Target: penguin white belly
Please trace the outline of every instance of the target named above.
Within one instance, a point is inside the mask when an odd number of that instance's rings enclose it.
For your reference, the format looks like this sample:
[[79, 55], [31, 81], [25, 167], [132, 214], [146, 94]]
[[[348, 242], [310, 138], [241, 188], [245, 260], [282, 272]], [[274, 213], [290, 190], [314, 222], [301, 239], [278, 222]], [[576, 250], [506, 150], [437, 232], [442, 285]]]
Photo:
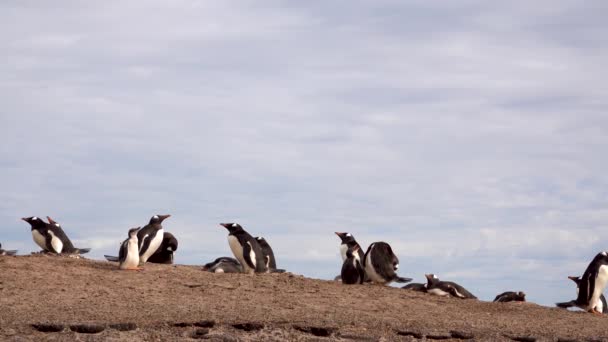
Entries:
[[600, 300], [602, 299], [598, 300], [596, 306], [595, 305], [595, 310], [601, 313], [603, 313], [603, 306], [604, 308], [602, 301]]
[[48, 232], [51, 236], [51, 245], [55, 253], [59, 254], [62, 252], [63, 248], [63, 242], [56, 236], [55, 236], [53, 232], [49, 230], [49, 232]]
[[596, 277], [591, 299], [589, 303], [589, 308], [593, 308], [599, 306], [597, 305], [602, 305], [600, 298], [608, 282], [608, 266], [602, 265], [599, 270], [597, 278]]
[[151, 240], [148, 248], [140, 258], [140, 262], [144, 263], [147, 262], [148, 258], [152, 256], [157, 250], [160, 246], [162, 242], [164, 233], [164, 229], [159, 229], [153, 239]]
[[228, 238], [229, 245], [233, 254], [242, 266], [244, 274], [245, 273], [253, 273], [253, 271], [249, 265], [245, 262], [243, 254], [243, 248], [236, 237], [232, 235], [229, 235]]
[[370, 280], [374, 281], [373, 282], [385, 284], [386, 280], [377, 273], [374, 268], [371, 261], [371, 256], [373, 249], [373, 245], [372, 248], [369, 252], [366, 259], [365, 271]]
[[139, 264], [139, 259], [138, 239], [129, 239], [128, 244], [127, 250], [127, 254], [126, 258], [124, 262], [119, 265], [120, 269], [136, 268]]
[[349, 247], [345, 244], [341, 244], [340, 247], [340, 251], [343, 263], [347, 258], [347, 255], [346, 255], [348, 248]]
[[428, 293], [439, 296], [449, 296], [449, 293], [442, 290], [438, 288], [434, 288], [426, 291], [428, 292]]
[[33, 228], [32, 233], [33, 239], [37, 245], [43, 249], [43, 250], [47, 250], [46, 244], [46, 240], [45, 238], [38, 230], [34, 229]]

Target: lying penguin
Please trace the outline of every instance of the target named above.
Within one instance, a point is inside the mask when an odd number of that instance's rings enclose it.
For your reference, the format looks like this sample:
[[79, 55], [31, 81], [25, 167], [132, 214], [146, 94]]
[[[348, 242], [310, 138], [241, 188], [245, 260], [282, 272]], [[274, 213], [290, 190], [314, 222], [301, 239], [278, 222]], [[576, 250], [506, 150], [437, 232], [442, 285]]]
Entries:
[[202, 270], [214, 273], [243, 273], [242, 267], [239, 262], [235, 259], [230, 257], [220, 257], [211, 262], [204, 265]]
[[432, 274], [426, 274], [427, 282], [426, 291], [431, 294], [441, 296], [452, 296], [457, 298], [466, 299], [477, 299], [477, 297], [472, 294], [463, 287], [453, 282], [449, 281], [440, 281], [436, 275]]
[[407, 278], [399, 277], [396, 273], [399, 266], [399, 261], [397, 257], [393, 252], [389, 244], [384, 242], [373, 242], [368, 248], [364, 256], [363, 265], [367, 276], [372, 282], [385, 285], [391, 282], [406, 283], [412, 280], [411, 278]]
[[521, 291], [517, 292], [511, 291], [507, 291], [497, 295], [493, 301], [494, 302], [510, 302], [515, 301], [524, 302], [526, 301], [525, 297], [525, 293]]
[[17, 250], [6, 250], [2, 249], [1, 244], [0, 245], [0, 256], [12, 256], [16, 254], [17, 252]]
[[403, 289], [420, 292], [427, 292], [426, 284], [420, 283], [411, 283], [402, 287]]

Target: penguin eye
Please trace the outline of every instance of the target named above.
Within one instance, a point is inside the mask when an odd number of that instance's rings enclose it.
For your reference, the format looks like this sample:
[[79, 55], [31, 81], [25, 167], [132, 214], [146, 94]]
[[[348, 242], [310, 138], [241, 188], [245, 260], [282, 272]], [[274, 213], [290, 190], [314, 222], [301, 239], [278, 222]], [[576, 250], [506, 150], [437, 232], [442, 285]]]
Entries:
[[346, 236], [348, 237], [353, 236], [349, 233], [347, 233]]
[[154, 215], [153, 218], [154, 219], [159, 219], [158, 215]]
[[237, 223], [233, 223], [232, 227], [236, 228], [238, 225]]
[[32, 220], [34, 221], [38, 219], [37, 217], [33, 217]]

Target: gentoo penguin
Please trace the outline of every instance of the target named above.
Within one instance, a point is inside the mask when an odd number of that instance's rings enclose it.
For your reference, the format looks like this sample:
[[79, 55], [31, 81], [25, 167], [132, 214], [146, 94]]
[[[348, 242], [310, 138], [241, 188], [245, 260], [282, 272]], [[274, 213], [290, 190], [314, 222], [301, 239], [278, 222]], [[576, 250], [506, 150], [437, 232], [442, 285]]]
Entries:
[[262, 237], [255, 237], [255, 238], [260, 246], [265, 262], [265, 264], [269, 272], [276, 273], [282, 273], [286, 270], [276, 268], [276, 260], [272, 249], [266, 240]]
[[[608, 313], [608, 305], [605, 298], [603, 294], [601, 294], [599, 300], [596, 305], [595, 308], [596, 311], [604, 313]], [[572, 280], [576, 283], [577, 289], [577, 294], [578, 294], [581, 281], [581, 277], [572, 276], [567, 277]]]
[[387, 284], [391, 282], [405, 283], [411, 281], [411, 278], [406, 278], [400, 277], [395, 273], [399, 265], [399, 261], [397, 257], [393, 252], [389, 244], [384, 242], [373, 242], [368, 248], [364, 256], [363, 265], [366, 275], [372, 282], [382, 284]]
[[605, 251], [597, 254], [588, 266], [578, 284], [579, 288], [577, 299], [566, 303], [557, 303], [557, 306], [564, 308], [575, 306], [595, 314], [601, 315], [602, 313], [596, 309], [601, 301], [600, 298], [608, 281], [608, 252]]
[[47, 250], [55, 253], [84, 254], [90, 251], [90, 248], [75, 248], [70, 240], [65, 233], [62, 228], [58, 223], [48, 216], [47, 215], [48, 225], [47, 223], [48, 231], [48, 236], [46, 236], [47, 246]]
[[404, 289], [420, 292], [427, 292], [426, 285], [427, 284], [419, 283], [411, 283], [401, 287]]
[[140, 260], [140, 264], [144, 264], [158, 249], [163, 241], [164, 232], [162, 222], [171, 215], [154, 215], [150, 220], [148, 224], [137, 232]]
[[137, 227], [129, 230], [127, 239], [123, 241], [120, 247], [119, 252], [119, 269], [128, 270], [142, 270], [138, 267], [140, 256], [139, 258], [138, 239], [137, 234], [141, 227]]
[[164, 232], [162, 241], [161, 245], [157, 250], [147, 261], [151, 263], [168, 264], [173, 264], [174, 257], [174, 253], [178, 247], [178, 242], [176, 238], [172, 234], [168, 232]]
[[258, 242], [237, 223], [221, 223], [220, 225], [226, 228], [229, 232], [228, 239], [229, 245], [235, 257], [239, 262], [243, 268], [243, 272], [251, 274], [256, 273], [262, 273], [267, 272], [267, 268], [261, 248]]
[[427, 279], [427, 293], [440, 296], [451, 296], [463, 299], [478, 299], [474, 295], [461, 286], [453, 282], [449, 281], [440, 281], [436, 275], [432, 274], [426, 274], [425, 276]]
[[[605, 298], [603, 294], [601, 294], [599, 300], [594, 308], [597, 312], [606, 313], [608, 313], [608, 305]], [[569, 276], [568, 278], [575, 282], [577, 287], [577, 296], [578, 294], [581, 281], [581, 277], [575, 276]], [[572, 302], [568, 302], [564, 303], [558, 303], [563, 305], [559, 307], [565, 308], [570, 307], [576, 305], [570, 305], [566, 306], [566, 304], [570, 304]]]
[[11, 256], [16, 254], [17, 252], [17, 250], [5, 250], [1, 248], [1, 243], [0, 246], [0, 256]]
[[517, 292], [509, 291], [507, 291], [497, 295], [493, 301], [494, 302], [506, 302], [517, 301], [524, 302], [526, 301], [525, 297], [525, 293], [521, 291]]
[[205, 264], [202, 269], [204, 271], [208, 271], [214, 273], [243, 273], [242, 268], [240, 264], [236, 259], [228, 257], [221, 257], [216, 259], [212, 262]]
[[356, 245], [347, 249], [347, 257], [343, 264], [341, 271], [341, 275], [342, 283], [347, 284], [362, 284], [365, 279], [365, 272], [360, 259], [358, 251], [360, 249], [358, 245]]
[[34, 241], [43, 251], [47, 251], [46, 239], [48, 228], [48, 224], [41, 219], [35, 216], [32, 217], [22, 218], [22, 220], [30, 224], [32, 236]]
[[361, 261], [363, 261], [364, 257], [364, 253], [362, 248], [357, 242], [352, 234], [345, 232], [334, 232], [341, 240], [340, 250], [341, 256], [343, 261], [345, 261], [347, 257], [346, 253], [348, 249], [353, 247], [358, 246], [357, 252]]

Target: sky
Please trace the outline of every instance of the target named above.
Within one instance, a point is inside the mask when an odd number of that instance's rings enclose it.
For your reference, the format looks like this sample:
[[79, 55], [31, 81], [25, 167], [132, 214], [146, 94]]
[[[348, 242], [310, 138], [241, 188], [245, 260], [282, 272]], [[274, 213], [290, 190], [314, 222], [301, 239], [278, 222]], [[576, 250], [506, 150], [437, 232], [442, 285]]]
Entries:
[[400, 275], [422, 282], [426, 272], [461, 284], [486, 301], [506, 290], [526, 291], [528, 300], [546, 305], [575, 298], [575, 285], [565, 277], [582, 274], [594, 255], [608, 248], [608, 68], [608, 30], [606, 1], [513, 1], [506, 3], [466, 0], [445, 2], [380, 0], [376, 1], [14, 1], [0, 1], [0, 244], [27, 254], [38, 249], [22, 216], [48, 216], [60, 222], [77, 247], [92, 247], [90, 258], [102, 259], [104, 254], [116, 254], [130, 227], [144, 226], [154, 214], [172, 214], [163, 226], [180, 240], [175, 262], [200, 265], [220, 256], [231, 256], [222, 222], [238, 222], [254, 236], [263, 235], [273, 247], [279, 267], [313, 278], [332, 279], [341, 269], [337, 231], [350, 231], [364, 248], [374, 241], [387, 241], [400, 259]]

